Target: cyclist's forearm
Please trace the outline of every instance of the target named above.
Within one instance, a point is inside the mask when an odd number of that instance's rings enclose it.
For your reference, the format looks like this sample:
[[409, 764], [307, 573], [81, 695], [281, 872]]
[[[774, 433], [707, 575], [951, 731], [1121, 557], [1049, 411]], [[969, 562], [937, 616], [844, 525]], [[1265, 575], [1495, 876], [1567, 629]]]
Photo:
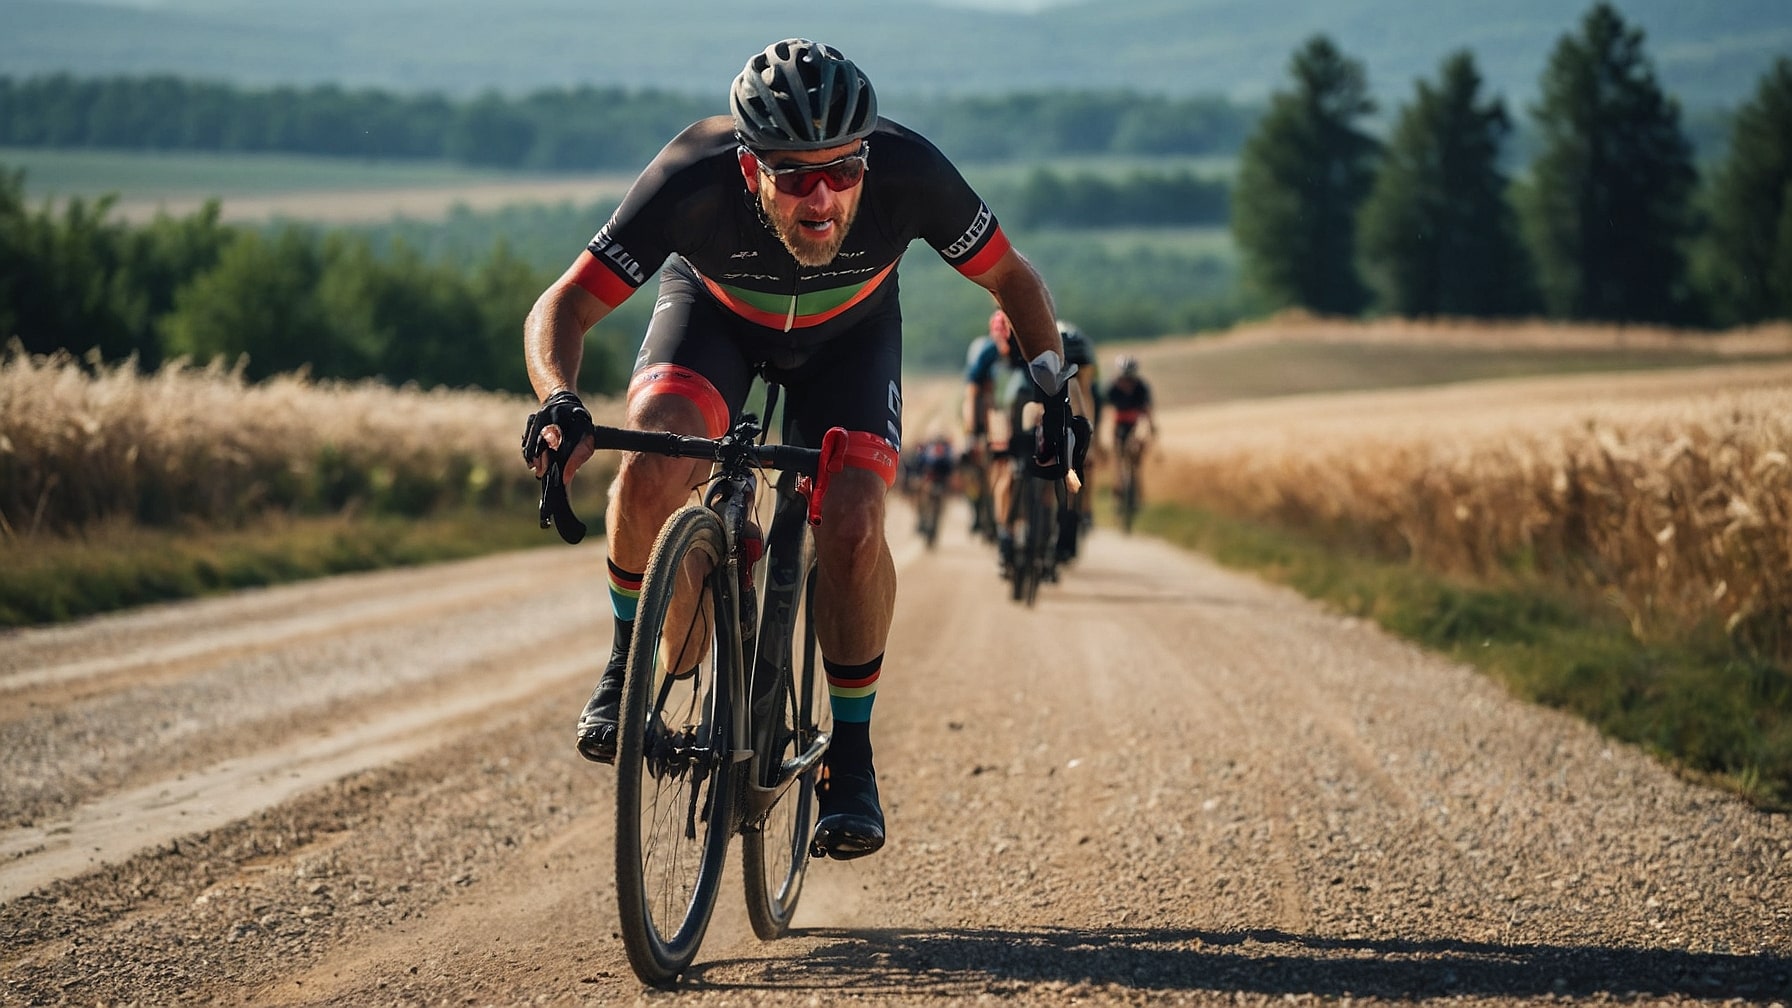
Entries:
[[1025, 359], [1031, 360], [1050, 349], [1061, 356], [1064, 352], [1056, 324], [1055, 309], [1049, 292], [1040, 274], [1021, 254], [1011, 248], [990, 270], [974, 280], [991, 292], [1008, 318]]
[[585, 333], [610, 313], [608, 306], [582, 288], [563, 280], [547, 289], [537, 300], [524, 322], [524, 343], [525, 363], [532, 386], [539, 398], [544, 400], [557, 391], [577, 389]]

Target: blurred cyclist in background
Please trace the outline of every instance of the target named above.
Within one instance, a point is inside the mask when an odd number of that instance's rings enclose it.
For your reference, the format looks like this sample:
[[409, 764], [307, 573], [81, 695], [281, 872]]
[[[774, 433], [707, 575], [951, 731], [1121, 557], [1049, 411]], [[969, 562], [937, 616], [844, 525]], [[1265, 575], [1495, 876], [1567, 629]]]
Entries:
[[1006, 455], [1009, 436], [1006, 414], [997, 409], [997, 390], [1004, 388], [1016, 369], [1010, 350], [1012, 338], [1008, 317], [998, 308], [989, 316], [986, 333], [973, 341], [967, 351], [963, 408], [963, 427], [966, 444], [963, 463], [967, 501], [971, 504], [973, 534], [994, 540], [997, 526], [993, 471], [995, 459]]
[[1152, 410], [1153, 406], [1150, 387], [1142, 378], [1138, 359], [1130, 355], [1120, 355], [1116, 360], [1116, 374], [1103, 394], [1104, 403], [1110, 408], [1113, 421], [1112, 442], [1116, 460], [1124, 459], [1131, 465], [1136, 499], [1144, 500], [1141, 463], [1144, 451], [1157, 432]]

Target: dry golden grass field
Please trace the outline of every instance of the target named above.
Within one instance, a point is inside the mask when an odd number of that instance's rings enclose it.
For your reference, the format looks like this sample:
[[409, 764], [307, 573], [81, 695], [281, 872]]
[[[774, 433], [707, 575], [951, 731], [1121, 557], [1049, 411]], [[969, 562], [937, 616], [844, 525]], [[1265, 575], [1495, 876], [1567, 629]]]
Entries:
[[[1351, 324], [1287, 317], [1220, 336], [1135, 347], [1158, 394], [1163, 438], [1147, 469], [1149, 494], [1234, 514], [1351, 536], [1450, 572], [1486, 577], [1507, 568], [1586, 563], [1643, 636], [1712, 620], [1784, 652], [1792, 600], [1792, 524], [1787, 523], [1792, 477], [1792, 326], [1713, 336], [1630, 329]], [[426, 392], [286, 378], [254, 387], [226, 369], [171, 366], [152, 376], [13, 356], [0, 371], [0, 534], [8, 538], [133, 516], [185, 521], [238, 521], [257, 510], [384, 494], [427, 507], [528, 495], [514, 443], [524, 400], [469, 391]], [[945, 426], [957, 413], [953, 378], [914, 381], [910, 425]], [[582, 481], [586, 495], [601, 490], [601, 478]]]
[[[1304, 323], [1281, 333], [1267, 327], [1200, 344], [1141, 348], [1145, 368], [1163, 390], [1162, 438], [1147, 473], [1155, 496], [1366, 542], [1387, 555], [1414, 557], [1433, 569], [1485, 578], [1519, 567], [1584, 578], [1619, 606], [1644, 640], [1714, 622], [1783, 658], [1792, 644], [1792, 463], [1792, 331], [1785, 327], [1717, 337], [1611, 330], [1429, 330], [1414, 326], [1343, 327]], [[1415, 388], [1322, 392], [1198, 404], [1202, 362], [1226, 360], [1225, 344], [1313, 348], [1325, 344], [1371, 353], [1401, 346], [1458, 346], [1470, 352], [1527, 345], [1565, 353], [1670, 350], [1691, 340], [1715, 359], [1693, 366], [1611, 371], [1434, 383]]]

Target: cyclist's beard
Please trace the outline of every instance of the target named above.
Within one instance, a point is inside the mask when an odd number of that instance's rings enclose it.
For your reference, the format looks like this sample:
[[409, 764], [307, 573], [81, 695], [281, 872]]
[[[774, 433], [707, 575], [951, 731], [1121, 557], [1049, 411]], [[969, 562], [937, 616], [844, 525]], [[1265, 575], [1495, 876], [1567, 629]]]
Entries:
[[818, 238], [801, 225], [796, 212], [781, 216], [773, 199], [771, 186], [765, 184], [759, 188], [759, 204], [762, 218], [800, 265], [811, 267], [825, 266], [835, 259], [847, 236], [856, 217], [858, 202], [854, 201], [837, 212], [833, 227], [824, 238]]

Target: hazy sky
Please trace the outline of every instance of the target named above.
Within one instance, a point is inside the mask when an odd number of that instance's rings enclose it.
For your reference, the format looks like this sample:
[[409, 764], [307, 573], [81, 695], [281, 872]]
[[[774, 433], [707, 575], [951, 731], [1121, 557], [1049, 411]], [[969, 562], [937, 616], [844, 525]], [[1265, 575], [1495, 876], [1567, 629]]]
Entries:
[[1051, 7], [1069, 5], [1080, 0], [933, 0], [942, 6], [950, 6], [1005, 11], [1033, 12]]

